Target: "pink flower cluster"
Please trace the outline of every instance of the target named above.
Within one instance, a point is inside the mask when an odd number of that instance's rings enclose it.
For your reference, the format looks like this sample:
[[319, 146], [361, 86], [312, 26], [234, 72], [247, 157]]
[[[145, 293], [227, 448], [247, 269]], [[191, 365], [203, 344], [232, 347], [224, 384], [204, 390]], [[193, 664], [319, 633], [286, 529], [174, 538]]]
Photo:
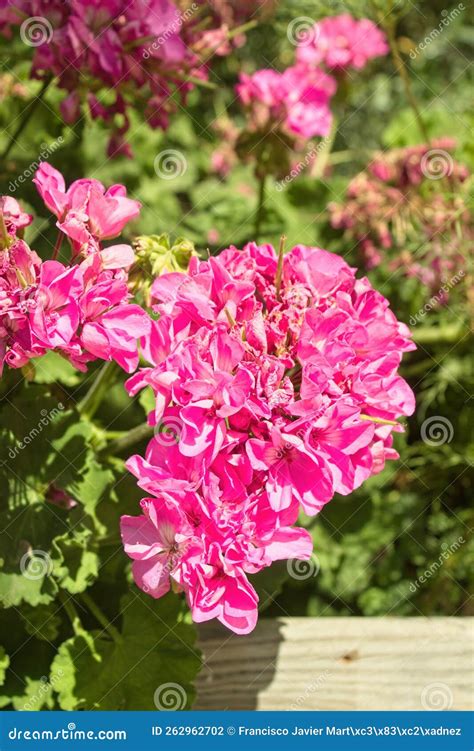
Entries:
[[[473, 241], [472, 217], [466, 199], [462, 194], [462, 186], [469, 174], [467, 168], [454, 160], [451, 153], [456, 143], [450, 138], [441, 138], [426, 144], [391, 150], [375, 157], [368, 167], [351, 181], [343, 204], [329, 203], [332, 227], [345, 230], [345, 237], [351, 242], [355, 242], [367, 267], [373, 268], [388, 259], [390, 270], [402, 268], [408, 276], [415, 276], [433, 292], [464, 266], [466, 254], [463, 244]], [[464, 228], [462, 239], [457, 231], [457, 225], [462, 220]], [[416, 258], [410, 251], [412, 247]]]
[[138, 586], [156, 599], [172, 589], [185, 592], [195, 622], [217, 618], [236, 633], [249, 633], [257, 621], [258, 596], [248, 577], [280, 559], [309, 559], [313, 546], [308, 531], [294, 526], [300, 511], [316, 515], [335, 493], [348, 494], [397, 455], [392, 445], [392, 432], [402, 430], [396, 419], [414, 412], [414, 394], [397, 372], [403, 353], [414, 348], [407, 327], [396, 319], [386, 300], [339, 257], [321, 249], [298, 245], [286, 255], [276, 254], [272, 246], [249, 243], [242, 251], [232, 247], [204, 262], [193, 256], [187, 273], [168, 273], [155, 280], [152, 289], [158, 320], [153, 322], [143, 351], [151, 366], [140, 370], [127, 381], [131, 395], [148, 386], [153, 391], [157, 405], [149, 418], [156, 430], [144, 457], [136, 455], [127, 462], [147, 496], [141, 503], [142, 515], [122, 517], [121, 526], [125, 551], [133, 561], [133, 575]]
[[304, 35], [297, 49], [297, 59], [299, 63], [311, 66], [318, 66], [323, 64], [330, 70], [345, 69], [349, 67], [360, 69], [364, 67], [370, 59], [387, 54], [389, 50], [384, 33], [369, 19], [356, 20], [349, 14], [343, 14], [338, 16], [325, 18], [315, 24], [313, 28]]
[[330, 106], [331, 97], [336, 93], [338, 80], [323, 69], [323, 64], [333, 72], [350, 65], [361, 69], [367, 60], [388, 51], [383, 33], [368, 19], [357, 21], [348, 14], [327, 18], [299, 35], [296, 27], [295, 43], [297, 47], [295, 64], [281, 72], [271, 69], [262, 69], [250, 74], [242, 73], [236, 90], [247, 117], [247, 123], [239, 138], [235, 137], [229, 142], [226, 137], [212, 156], [212, 169], [223, 177], [234, 160], [236, 150], [247, 161], [255, 161], [258, 174], [268, 173], [282, 177], [286, 176], [292, 167], [293, 156], [302, 151], [308, 140], [318, 136], [329, 136], [333, 118]]
[[296, 65], [286, 69], [283, 73], [270, 69], [257, 70], [253, 75], [242, 74], [236, 89], [242, 103], [247, 108], [251, 121], [252, 129], [260, 131], [277, 125], [290, 134], [307, 140], [316, 136], [326, 136], [330, 131], [332, 116], [328, 106], [329, 100], [336, 90], [335, 80], [321, 71], [312, 71], [301, 65]]
[[[215, 54], [228, 54], [232, 49], [227, 40], [229, 30], [217, 10], [200, 0], [182, 11], [173, 0], [67, 0], [12, 0], [0, 9], [0, 34], [9, 37], [20, 32], [34, 50], [32, 77], [44, 80], [54, 75], [67, 94], [61, 105], [61, 113], [66, 123], [73, 123], [81, 118], [81, 106], [86, 102], [92, 118], [102, 118], [113, 131], [109, 145], [109, 156], [121, 153], [131, 157], [131, 150], [124, 137], [129, 127], [128, 109], [142, 109], [151, 127], [167, 128], [170, 114], [177, 108], [171, 97], [177, 92], [183, 99], [192, 87], [188, 77], [204, 79], [208, 76], [207, 62]], [[232, 21], [233, 13], [229, 7], [226, 17], [227, 21]]]
[[32, 222], [32, 216], [25, 213], [13, 197], [0, 197], [0, 373], [5, 365], [18, 369], [49, 350], [56, 350], [69, 359], [75, 367], [84, 370], [88, 361], [95, 359], [114, 360], [129, 373], [138, 366], [137, 340], [148, 332], [150, 323], [148, 316], [140, 307], [129, 302], [128, 270], [135, 260], [131, 246], [121, 244], [103, 248], [101, 244], [104, 239], [116, 237], [128, 221], [139, 213], [140, 204], [126, 197], [124, 186], [116, 185], [106, 190], [97, 180], [77, 180], [66, 190], [62, 175], [45, 162], [38, 169], [34, 181], [47, 208], [58, 217], [57, 226], [59, 230], [57, 252], [62, 239], [68, 237], [71, 247], [71, 261], [67, 266], [55, 259], [43, 261], [23, 240], [23, 231]]

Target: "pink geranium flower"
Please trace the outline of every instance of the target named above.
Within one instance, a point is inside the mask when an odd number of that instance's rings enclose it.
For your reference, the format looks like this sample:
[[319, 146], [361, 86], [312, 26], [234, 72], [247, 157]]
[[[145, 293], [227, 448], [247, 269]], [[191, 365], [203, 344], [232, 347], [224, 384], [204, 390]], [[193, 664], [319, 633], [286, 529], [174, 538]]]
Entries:
[[58, 218], [57, 226], [70, 240], [75, 253], [86, 253], [96, 249], [98, 242], [118, 236], [128, 222], [138, 216], [140, 209], [140, 202], [127, 198], [125, 186], [114, 185], [107, 189], [99, 181], [82, 179], [74, 181], [66, 191], [64, 177], [47, 163], [41, 163], [33, 181], [46, 205]]
[[41, 356], [52, 348], [62, 353], [78, 368], [84, 369], [88, 361], [98, 358], [115, 361], [129, 373], [136, 369], [138, 362], [138, 342], [150, 329], [149, 315], [138, 305], [131, 304], [127, 281], [128, 271], [135, 261], [135, 254], [130, 246], [122, 244], [101, 248], [101, 240], [116, 235], [139, 210], [139, 203], [127, 198], [125, 188], [117, 184], [106, 190], [98, 181], [77, 180], [67, 190], [62, 175], [48, 164], [42, 162], [34, 179], [47, 207], [58, 217], [57, 225], [61, 233], [68, 234], [72, 247], [72, 257], [67, 265], [54, 259], [44, 261], [21, 239], [22, 231], [32, 220], [13, 198], [4, 197], [0, 199], [0, 277], [0, 372], [5, 363], [12, 368], [24, 367], [30, 359]]
[[329, 98], [335, 92], [335, 82], [331, 77], [321, 72], [317, 76], [303, 66], [288, 67], [283, 73], [269, 69], [258, 70], [251, 75], [241, 74], [239, 83], [236, 88], [238, 94], [249, 115], [251, 128], [255, 131], [280, 127], [293, 135], [307, 139], [317, 136], [326, 136], [331, 128], [332, 116], [328, 107]]
[[[307, 514], [317, 514], [336, 493], [347, 494], [397, 456], [392, 446], [392, 431], [402, 430], [396, 419], [414, 411], [413, 393], [397, 372], [403, 352], [413, 348], [408, 329], [394, 317], [386, 301], [365, 279], [359, 280], [344, 260], [325, 250], [298, 245], [279, 260], [272, 246], [249, 243], [242, 251], [232, 247], [205, 262], [193, 257], [187, 273], [162, 274], [152, 285], [154, 309], [159, 319], [151, 324], [143, 349], [150, 366], [140, 369], [127, 384], [132, 395], [148, 385], [157, 401], [148, 421], [157, 428], [143, 459], [135, 455], [128, 463], [141, 488], [183, 515], [166, 548], [171, 570], [164, 573], [162, 531], [145, 524], [150, 536], [138, 571], [134, 551], [127, 542], [126, 550], [133, 559], [136, 585], [146, 588], [145, 576], [157, 560], [158, 594], [168, 590], [167, 576], [184, 591], [195, 621], [217, 618], [237, 633], [248, 633], [256, 624], [258, 599], [250, 577], [281, 558], [310, 558], [312, 543], [307, 531], [295, 526], [300, 508]], [[175, 552], [184, 535], [187, 545]]]
[[387, 54], [389, 49], [384, 33], [369, 19], [356, 20], [349, 13], [325, 18], [315, 24], [313, 33], [309, 35], [309, 40], [297, 47], [297, 60], [301, 63], [317, 66], [323, 63], [331, 70], [352, 67], [358, 69], [363, 68], [369, 60], [375, 57]]

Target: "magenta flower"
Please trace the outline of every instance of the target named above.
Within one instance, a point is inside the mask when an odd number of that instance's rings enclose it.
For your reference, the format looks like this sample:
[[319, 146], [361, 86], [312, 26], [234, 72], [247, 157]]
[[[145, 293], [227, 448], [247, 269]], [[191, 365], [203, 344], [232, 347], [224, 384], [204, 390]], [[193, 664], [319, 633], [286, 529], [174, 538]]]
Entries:
[[299, 436], [289, 433], [283, 433], [276, 427], [269, 427], [270, 442], [251, 438], [245, 445], [253, 468], [264, 472], [268, 477], [266, 487], [270, 504], [276, 510], [287, 508], [295, 498], [306, 513], [311, 515], [316, 513], [333, 497], [332, 479], [326, 462], [308, 448]]
[[298, 62], [313, 66], [317, 66], [323, 63], [331, 70], [352, 67], [358, 69], [363, 68], [370, 59], [387, 54], [389, 49], [384, 33], [369, 19], [357, 20], [347, 13], [337, 16], [325, 18], [315, 24], [313, 32], [305, 43], [298, 46], [297, 57]]
[[41, 163], [33, 180], [46, 206], [58, 219], [57, 226], [70, 240], [75, 253], [86, 254], [97, 249], [97, 243], [103, 240], [117, 237], [128, 222], [137, 217], [140, 211], [140, 202], [127, 198], [125, 186], [114, 185], [107, 189], [97, 180], [76, 179], [66, 191], [64, 177], [47, 163]]
[[126, 384], [132, 394], [149, 385], [157, 400], [148, 421], [157, 427], [144, 459], [135, 456], [127, 463], [141, 487], [155, 498], [154, 507], [175, 509], [181, 516], [171, 525], [165, 520], [166, 547], [158, 516], [155, 529], [141, 517], [123, 522], [127, 528], [146, 529], [147, 544], [137, 552], [126, 541], [126, 551], [134, 560], [134, 579], [140, 588], [150, 587], [144, 577], [156, 575], [155, 597], [172, 587], [184, 590], [194, 621], [217, 618], [237, 633], [248, 633], [256, 624], [258, 599], [250, 577], [280, 558], [310, 558], [312, 543], [307, 531], [295, 526], [300, 509], [310, 515], [318, 513], [336, 492], [347, 494], [397, 456], [392, 446], [392, 432], [403, 429], [396, 418], [413, 413], [413, 393], [397, 372], [403, 352], [413, 348], [408, 329], [394, 318], [387, 301], [339, 257], [318, 248], [298, 246], [279, 260], [272, 246], [249, 243], [242, 251], [232, 247], [205, 262], [193, 257], [187, 273], [162, 274], [153, 284], [154, 310], [160, 319], [152, 323], [142, 350], [150, 365], [137, 371]]
[[[254, 15], [255, 9], [232, 8], [228, 3], [211, 4], [198, 0], [186, 10], [171, 0], [100, 0], [12, 0], [0, 6], [0, 32], [9, 39], [26, 18], [40, 18], [47, 33], [41, 44], [32, 44], [34, 51], [30, 76], [43, 81], [52, 75], [65, 96], [60, 105], [61, 115], [67, 123], [74, 123], [86, 114], [103, 120], [111, 131], [108, 149], [108, 156], [120, 154], [131, 157], [133, 152], [125, 139], [129, 124], [128, 109], [141, 109], [145, 119], [152, 127], [168, 128], [170, 115], [178, 109], [176, 100], [184, 102], [193, 84], [190, 79], [208, 79], [210, 60], [216, 55], [228, 54], [235, 45], [242, 42], [242, 37], [229, 35], [230, 28], [247, 16]], [[105, 96], [106, 92], [115, 94], [113, 100]], [[120, 115], [121, 123], [117, 124], [115, 115]], [[200, 23], [195, 23], [197, 9]]]
[[128, 271], [135, 261], [134, 249], [123, 244], [101, 248], [101, 239], [116, 236], [130, 219], [136, 216], [139, 210], [139, 203], [127, 198], [124, 186], [116, 185], [106, 190], [98, 181], [78, 180], [66, 191], [63, 175], [44, 162], [38, 170], [35, 179], [39, 191], [48, 208], [58, 217], [59, 239], [67, 233], [72, 245], [72, 260], [67, 266], [55, 260], [43, 261], [18, 235], [33, 219], [23, 212], [15, 200], [7, 197], [0, 199], [1, 232], [0, 241], [0, 372], [5, 363], [13, 368], [23, 367], [30, 359], [41, 356], [53, 348], [68, 358], [77, 368], [84, 369], [88, 361], [96, 359], [114, 360], [130, 374], [138, 365], [138, 341], [150, 331], [149, 315], [138, 305], [131, 304], [127, 281]]
[[249, 115], [251, 129], [255, 130], [276, 129], [280, 128], [295, 136], [307, 139], [317, 136], [326, 136], [330, 131], [332, 116], [328, 106], [329, 100], [336, 89], [334, 79], [320, 71], [316, 74], [303, 66], [288, 67], [283, 73], [269, 69], [258, 70], [251, 75], [241, 74], [239, 83], [236, 88], [238, 94]]

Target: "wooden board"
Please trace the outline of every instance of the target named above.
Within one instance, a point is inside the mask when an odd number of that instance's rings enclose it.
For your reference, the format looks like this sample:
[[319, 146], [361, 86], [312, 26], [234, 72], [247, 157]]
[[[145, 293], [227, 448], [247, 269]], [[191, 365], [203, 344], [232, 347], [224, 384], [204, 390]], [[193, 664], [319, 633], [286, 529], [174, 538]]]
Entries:
[[474, 636], [474, 618], [297, 618], [261, 619], [255, 631], [247, 636], [235, 636], [218, 624], [207, 624], [200, 628], [200, 646], [203, 651], [205, 664], [198, 683], [198, 698], [194, 709], [324, 710], [403, 710], [444, 709], [465, 710], [474, 708], [473, 656]]

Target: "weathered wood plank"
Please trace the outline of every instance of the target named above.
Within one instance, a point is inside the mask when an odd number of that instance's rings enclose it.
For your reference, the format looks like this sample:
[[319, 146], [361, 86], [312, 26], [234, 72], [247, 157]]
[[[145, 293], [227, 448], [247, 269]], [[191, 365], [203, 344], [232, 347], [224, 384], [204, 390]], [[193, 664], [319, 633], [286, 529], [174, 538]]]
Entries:
[[322, 710], [405, 710], [440, 709], [466, 710], [474, 708], [473, 655], [474, 635], [474, 618], [354, 618], [303, 618], [261, 619], [253, 634], [243, 637], [235, 636], [219, 625], [207, 624], [200, 629], [200, 645], [204, 653], [205, 665], [198, 684], [197, 709]]

